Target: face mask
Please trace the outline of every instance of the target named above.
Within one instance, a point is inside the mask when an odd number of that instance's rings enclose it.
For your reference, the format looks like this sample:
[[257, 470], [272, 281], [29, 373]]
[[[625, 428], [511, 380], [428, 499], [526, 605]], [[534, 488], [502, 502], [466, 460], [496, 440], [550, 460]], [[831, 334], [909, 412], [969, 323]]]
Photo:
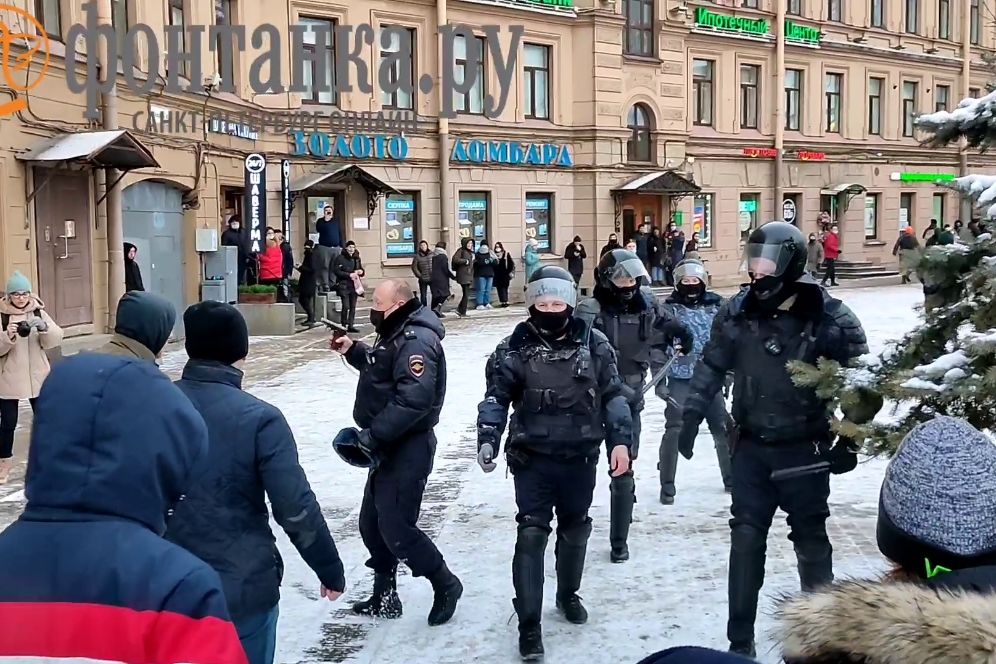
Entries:
[[695, 284], [686, 284], [680, 283], [675, 287], [681, 297], [687, 301], [694, 302], [701, 298], [705, 290], [705, 285], [701, 283]]
[[376, 309], [371, 309], [369, 315], [369, 319], [375, 330], [379, 332], [384, 322], [386, 315], [384, 311], [374, 310]]
[[623, 288], [613, 286], [613, 289], [621, 301], [628, 302], [634, 298], [640, 287], [638, 283], [632, 286]]
[[563, 331], [567, 326], [571, 318], [572, 310], [570, 307], [560, 312], [545, 312], [537, 310], [534, 306], [529, 308], [531, 319], [540, 332], [546, 334], [555, 334]]
[[752, 279], [750, 289], [752, 294], [762, 310], [769, 311], [774, 311], [786, 300], [791, 296], [791, 289], [777, 277], [771, 276], [767, 276], [757, 279]]

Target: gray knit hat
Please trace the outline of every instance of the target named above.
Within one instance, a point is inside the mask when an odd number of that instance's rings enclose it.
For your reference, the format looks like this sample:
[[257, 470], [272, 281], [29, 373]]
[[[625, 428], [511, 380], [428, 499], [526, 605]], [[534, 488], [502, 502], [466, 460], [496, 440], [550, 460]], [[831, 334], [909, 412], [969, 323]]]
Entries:
[[904, 566], [911, 565], [919, 572], [924, 559], [953, 569], [971, 563], [972, 558], [996, 552], [996, 445], [985, 435], [963, 420], [950, 417], [938, 417], [916, 427], [907, 435], [887, 469], [881, 491], [878, 536], [879, 546], [883, 554]]

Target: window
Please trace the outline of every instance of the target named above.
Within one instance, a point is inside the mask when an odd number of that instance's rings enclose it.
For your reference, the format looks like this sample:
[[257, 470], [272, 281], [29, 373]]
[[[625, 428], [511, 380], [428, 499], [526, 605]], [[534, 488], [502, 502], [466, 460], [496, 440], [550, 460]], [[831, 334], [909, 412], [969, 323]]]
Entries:
[[826, 74], [825, 97], [825, 131], [832, 133], [841, 133], [841, 107], [843, 83], [843, 74], [833, 73]]
[[969, 94], [970, 98], [977, 99], [980, 97], [981, 93], [981, 89], [979, 88], [974, 88], [974, 87], [969, 89]]
[[870, 78], [868, 86], [868, 134], [882, 136], [882, 97], [885, 84], [885, 79], [881, 78]]
[[785, 89], [786, 129], [798, 131], [800, 129], [803, 70], [787, 69], [785, 73]]
[[741, 128], [758, 129], [759, 105], [759, 95], [760, 65], [740, 65], [740, 93], [741, 113], [740, 122]]
[[870, 13], [870, 27], [885, 28], [885, 23], [884, 6], [885, 0], [871, 0]]
[[979, 0], [971, 0], [970, 13], [970, 37], [972, 45], [981, 45], [981, 28], [980, 5]]
[[644, 56], [656, 56], [654, 46], [654, 0], [624, 0], [623, 6], [625, 17], [624, 53], [631, 55]]
[[901, 193], [900, 199], [899, 222], [899, 230], [902, 230], [909, 226], [914, 226], [914, 193]]
[[[337, 103], [334, 87], [334, 34], [335, 22], [331, 20], [305, 17], [301, 17], [299, 24], [310, 27], [305, 34], [303, 47], [308, 56], [302, 62], [304, 83], [308, 89], [302, 96], [302, 101], [308, 103], [333, 105]], [[315, 64], [319, 60], [324, 61], [325, 72], [319, 72]]]
[[880, 194], [866, 194], [865, 198], [864, 233], [866, 240], [870, 240], [877, 239], [878, 235], [879, 215], [879, 206]]
[[383, 226], [385, 237], [385, 250], [388, 258], [406, 258], [415, 256], [418, 239], [418, 193], [387, 194], [384, 207], [385, 222]]
[[905, 0], [905, 32], [913, 34], [917, 34], [919, 31], [919, 4], [920, 0]]
[[487, 43], [484, 37], [475, 37], [474, 41], [478, 51], [476, 55], [468, 53], [467, 43], [464, 37], [457, 35], [454, 41], [455, 64], [454, 71], [454, 83], [463, 84], [468, 74], [474, 77], [474, 83], [470, 90], [464, 93], [453, 90], [453, 108], [459, 113], [478, 115], [484, 115], [484, 101], [486, 94], [485, 63], [484, 59], [487, 52]]
[[416, 34], [414, 28], [394, 28], [385, 34], [390, 34], [386, 47], [381, 40], [381, 70], [385, 69], [387, 60], [391, 62], [388, 72], [388, 80], [391, 87], [400, 86], [395, 90], [382, 89], [381, 93], [382, 106], [387, 109], [408, 110], [414, 109], [414, 56], [416, 40]]
[[[168, 7], [168, 25], [179, 28], [178, 32], [177, 47], [181, 53], [186, 53], [186, 36], [185, 31], [186, 25], [184, 7], [184, 0], [169, 0]], [[189, 77], [189, 63], [183, 58], [180, 62], [180, 69], [179, 74]]]
[[797, 15], [802, 15], [802, 0], [788, 0], [787, 13]]
[[550, 105], [549, 101], [550, 87], [550, 57], [551, 47], [543, 45], [531, 44], [524, 44], [525, 59], [524, 68], [526, 112], [526, 118], [550, 120]]
[[842, 9], [841, 11], [842, 0], [827, 0], [827, 21], [842, 21]]
[[553, 198], [551, 194], [539, 193], [527, 193], [525, 203], [525, 233], [527, 239], [535, 239], [537, 243], [537, 251], [541, 252], [551, 252], [552, 240], [551, 234], [553, 219]]
[[112, 23], [117, 39], [117, 52], [118, 58], [122, 58], [129, 43], [126, 37], [129, 26], [128, 0], [112, 0], [111, 14]]
[[458, 202], [458, 217], [459, 235], [461, 243], [466, 237], [472, 237], [477, 244], [489, 237], [489, 194], [485, 192], [460, 192]]
[[713, 122], [713, 109], [714, 97], [713, 93], [714, 73], [714, 61], [695, 59], [693, 63], [693, 121], [695, 125], [712, 126]]
[[757, 221], [759, 213], [759, 194], [740, 194], [739, 201], [739, 210], [738, 221], [741, 241], [745, 242], [750, 233], [757, 227]]
[[918, 84], [914, 82], [904, 81], [902, 90], [903, 124], [903, 137], [910, 137], [914, 136], [914, 125], [916, 101], [918, 89]]
[[943, 228], [945, 222], [946, 194], [933, 194], [932, 201], [932, 206], [933, 218], [938, 220], [938, 225]]
[[699, 247], [711, 247], [711, 233], [713, 218], [713, 208], [714, 194], [696, 194], [693, 199], [692, 232], [698, 234]]
[[938, 0], [938, 39], [951, 39], [951, 28], [950, 24], [951, 20], [950, 0]]
[[[222, 52], [226, 42], [219, 36], [216, 45], [216, 51], [217, 73], [224, 78], [229, 76], [233, 85], [235, 81], [235, 73], [238, 69], [238, 49], [235, 48], [234, 39], [231, 46], [233, 51], [227, 55], [231, 56], [232, 72], [226, 72], [223, 63]], [[234, 0], [214, 0], [215, 4], [215, 23], [220, 26], [224, 25], [227, 26], [235, 24], [235, 4]]]
[[747, 8], [758, 9], [759, 7], [759, 0], [743, 0], [743, 7]]
[[948, 110], [950, 99], [950, 86], [944, 85], [937, 85], [935, 88], [935, 111], [944, 111]]
[[34, 4], [35, 8], [35, 17], [42, 26], [49, 37], [61, 41], [62, 39], [62, 27], [60, 5], [60, 0], [35, 0]]
[[636, 161], [649, 162], [654, 160], [654, 148], [651, 135], [652, 127], [651, 116], [647, 107], [642, 104], [635, 104], [630, 111], [628, 119], [628, 127], [631, 131], [627, 146], [627, 161]]

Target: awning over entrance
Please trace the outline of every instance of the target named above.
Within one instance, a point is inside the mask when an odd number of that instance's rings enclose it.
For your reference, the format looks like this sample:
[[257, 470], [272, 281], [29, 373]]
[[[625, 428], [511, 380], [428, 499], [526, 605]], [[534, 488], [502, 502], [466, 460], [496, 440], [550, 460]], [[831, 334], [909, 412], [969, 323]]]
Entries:
[[860, 184], [854, 183], [841, 183], [825, 188], [821, 190], [821, 195], [834, 195], [847, 194], [852, 197], [863, 193], [867, 191], [866, 187]]
[[318, 185], [331, 185], [345, 183], [357, 183], [364, 187], [367, 194], [368, 215], [372, 216], [376, 208], [378, 199], [381, 195], [390, 194], [399, 194], [400, 191], [389, 185], [358, 165], [344, 165], [329, 171], [314, 172], [292, 180], [290, 187], [292, 192], [299, 193]]
[[683, 196], [700, 192], [701, 188], [689, 179], [673, 171], [660, 171], [637, 177], [621, 186], [612, 190], [612, 193], [620, 193], [624, 192]]
[[55, 136], [47, 139], [16, 157], [20, 161], [49, 166], [64, 166], [77, 165], [95, 168], [112, 168], [126, 171], [142, 168], [159, 167], [159, 164], [148, 149], [126, 130], [111, 130], [107, 131], [84, 132]]

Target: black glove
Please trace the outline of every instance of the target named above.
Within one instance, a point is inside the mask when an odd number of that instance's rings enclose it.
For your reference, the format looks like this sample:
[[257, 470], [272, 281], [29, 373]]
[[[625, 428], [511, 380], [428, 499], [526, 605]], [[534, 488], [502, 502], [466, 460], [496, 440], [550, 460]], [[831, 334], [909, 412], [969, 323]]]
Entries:
[[371, 455], [378, 449], [379, 443], [371, 436], [369, 429], [363, 429], [358, 434], [357, 447]]
[[483, 445], [487, 444], [491, 446], [493, 451], [499, 449], [498, 440], [499, 436], [496, 427], [485, 425], [478, 425], [478, 449], [480, 450]]
[[693, 352], [694, 338], [690, 331], [686, 327], [682, 327], [678, 335], [678, 347], [681, 353], [688, 354]]
[[678, 438], [678, 449], [681, 455], [688, 460], [692, 459], [694, 445], [698, 432], [698, 426], [685, 421], [682, 425]]
[[840, 436], [829, 452], [830, 472], [837, 475], [847, 473], [853, 471], [856, 467], [858, 462], [857, 453], [859, 449], [859, 445], [851, 439]]

